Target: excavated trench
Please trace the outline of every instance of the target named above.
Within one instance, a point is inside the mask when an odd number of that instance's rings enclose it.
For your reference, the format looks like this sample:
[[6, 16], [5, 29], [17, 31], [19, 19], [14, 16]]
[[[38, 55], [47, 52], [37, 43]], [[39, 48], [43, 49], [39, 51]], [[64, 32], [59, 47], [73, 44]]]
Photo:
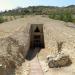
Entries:
[[[37, 53], [39, 53], [41, 49], [40, 49], [45, 47], [45, 44], [44, 44], [43, 24], [31, 24], [31, 28], [30, 28], [30, 48], [27, 54], [26, 58], [27, 60], [32, 60], [37, 55]], [[36, 49], [37, 48], [37, 49]], [[36, 50], [36, 51], [35, 51]]]

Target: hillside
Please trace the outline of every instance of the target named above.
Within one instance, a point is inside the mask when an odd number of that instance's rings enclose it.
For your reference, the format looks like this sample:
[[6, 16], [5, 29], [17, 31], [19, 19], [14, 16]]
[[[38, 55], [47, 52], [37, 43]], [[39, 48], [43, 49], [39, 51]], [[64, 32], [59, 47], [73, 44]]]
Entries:
[[[35, 59], [35, 55], [34, 58], [26, 63], [25, 59], [27, 54], [28, 54], [28, 51], [31, 51], [30, 46], [31, 42], [30, 44], [31, 37], [29, 36], [31, 36], [30, 32], [31, 28], [35, 30], [35, 29], [38, 25], [39, 28], [41, 28], [40, 24], [43, 24], [43, 28], [44, 40], [45, 48], [40, 50], [40, 52], [36, 54], [38, 58], [38, 63], [39, 63], [44, 74], [45, 75], [75, 75], [75, 40], [74, 42], [75, 38], [75, 24], [71, 23], [68, 23], [61, 21], [50, 19], [47, 17], [42, 16], [38, 15], [34, 16], [30, 15], [32, 16], [25, 16], [25, 18], [19, 19], [13, 21], [0, 24], [0, 66], [1, 64], [0, 68], [0, 70], [1, 68], [0, 73], [2, 69], [3, 73], [7, 73], [5, 75], [29, 75], [25, 73], [26, 72], [30, 73], [30, 71], [31, 71], [33, 67], [37, 68], [33, 65], [37, 62], [33, 60]], [[65, 55], [69, 55], [70, 58], [72, 62], [72, 64], [67, 67], [55, 68], [48, 68], [47, 73], [45, 69], [47, 69], [48, 65], [47, 61], [46, 63], [47, 57], [48, 55], [53, 56], [57, 54], [58, 54], [58, 43], [61, 43], [62, 41], [62, 45], [60, 51], [64, 53]], [[20, 74], [13, 74], [11, 73], [15, 73], [15, 70], [17, 70], [17, 73], [18, 73]], [[26, 69], [26, 67], [28, 63], [28, 67]], [[35, 52], [33, 52], [34, 55], [36, 51], [35, 49]], [[34, 25], [34, 27], [31, 26]], [[1, 72], [0, 75], [2, 75]], [[34, 61], [35, 63], [33, 63]], [[30, 75], [32, 74], [28, 74]], [[38, 75], [40, 75], [39, 73]], [[20, 73], [21, 72], [21, 74]]]
[[2, 12], [0, 12], [0, 23], [6, 22], [9, 21], [20, 18], [24, 18], [26, 14], [27, 15], [46, 15], [50, 18], [57, 20], [61, 20], [67, 22], [71, 22], [75, 23], [75, 5], [71, 5], [69, 6], [63, 7], [49, 6], [30, 6], [26, 8], [23, 8], [19, 7], [15, 9]]
[[73, 9], [75, 9], [75, 5], [71, 5], [69, 6], [63, 7], [49, 6], [30, 6], [26, 8], [20, 8], [20, 7], [15, 9], [3, 12], [0, 13], [2, 15], [21, 15], [32, 14], [36, 14], [39, 15], [37, 14], [41, 15], [45, 14], [46, 15], [56, 13], [58, 14], [64, 12], [72, 12], [70, 13], [75, 14], [75, 10]]

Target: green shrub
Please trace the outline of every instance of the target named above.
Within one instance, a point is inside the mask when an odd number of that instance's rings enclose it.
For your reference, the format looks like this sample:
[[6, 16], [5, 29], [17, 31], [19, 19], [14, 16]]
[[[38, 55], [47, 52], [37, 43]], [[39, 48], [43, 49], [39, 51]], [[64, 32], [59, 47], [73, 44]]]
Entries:
[[50, 14], [49, 17], [50, 18], [54, 19], [56, 15], [54, 14]]
[[22, 18], [24, 18], [24, 15], [19, 16]]
[[54, 14], [50, 14], [49, 17], [50, 18], [58, 20], [61, 20], [67, 22], [73, 22], [72, 14], [70, 13], [64, 12], [66, 13]]
[[0, 23], [3, 23], [4, 21], [4, 19], [1, 15], [0, 17]]
[[8, 21], [7, 17], [6, 19], [4, 19], [5, 22], [9, 22]]
[[60, 20], [62, 20], [66, 22], [72, 22], [73, 21], [72, 16], [72, 14], [70, 13], [65, 13], [61, 15], [60, 16]]

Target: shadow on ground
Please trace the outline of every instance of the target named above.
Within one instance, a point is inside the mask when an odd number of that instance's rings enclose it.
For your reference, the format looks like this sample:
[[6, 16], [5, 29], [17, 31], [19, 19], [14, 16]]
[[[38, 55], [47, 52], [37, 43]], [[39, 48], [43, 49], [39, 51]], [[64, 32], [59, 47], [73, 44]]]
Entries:
[[37, 48], [33, 49], [30, 49], [27, 54], [26, 59], [30, 61], [31, 60], [40, 52], [41, 48]]

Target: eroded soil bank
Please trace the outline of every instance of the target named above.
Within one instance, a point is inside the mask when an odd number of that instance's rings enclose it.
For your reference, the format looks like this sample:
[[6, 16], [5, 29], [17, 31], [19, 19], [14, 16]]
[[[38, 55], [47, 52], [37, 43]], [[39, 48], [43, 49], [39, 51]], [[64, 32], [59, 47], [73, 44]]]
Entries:
[[[0, 65], [4, 67], [3, 68], [7, 69], [7, 72], [10, 68], [11, 70], [13, 65], [14, 66], [13, 68], [21, 66], [22, 64], [25, 60], [24, 56], [25, 57], [26, 56], [28, 49], [29, 51], [30, 43], [30, 28], [31, 24], [43, 24], [44, 41], [45, 47], [45, 48], [40, 51], [38, 55], [39, 61], [42, 67], [43, 68], [47, 63], [46, 64], [46, 59], [48, 55], [52, 56], [58, 53], [58, 51], [61, 51], [67, 55], [69, 55], [70, 59], [71, 59], [72, 63], [69, 67], [64, 67], [60, 69], [53, 69], [49, 68], [47, 72], [45, 72], [46, 75], [51, 74], [51, 75], [56, 74], [61, 75], [59, 74], [66, 75], [74, 75], [75, 73], [75, 67], [74, 69], [75, 63], [74, 65], [75, 61], [75, 40], [74, 42], [75, 38], [75, 29], [73, 28], [74, 24], [72, 23], [68, 23], [61, 21], [49, 19], [48, 17], [45, 17], [37, 15], [38, 16], [27, 16], [24, 18], [15, 20], [10, 22], [5, 22], [7, 23], [0, 24]], [[59, 46], [58, 48], [58, 43], [62, 43], [61, 42], [63, 43], [61, 49], [60, 48]], [[47, 68], [49, 67], [47, 66], [46, 66]]]

